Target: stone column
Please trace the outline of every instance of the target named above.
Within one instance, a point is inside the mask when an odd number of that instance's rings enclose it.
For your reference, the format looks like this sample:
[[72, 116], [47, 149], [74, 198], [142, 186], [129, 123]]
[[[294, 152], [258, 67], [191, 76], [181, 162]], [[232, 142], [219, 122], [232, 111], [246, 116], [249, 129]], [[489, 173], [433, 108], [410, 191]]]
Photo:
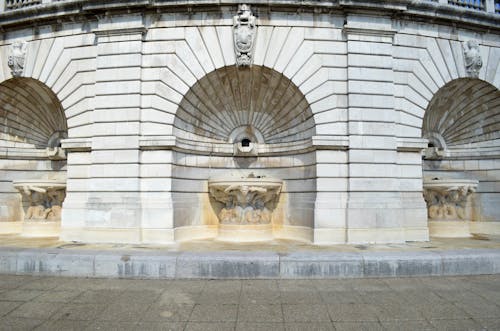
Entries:
[[[405, 219], [406, 195], [402, 171], [398, 159], [398, 147], [397, 128], [398, 114], [394, 107], [394, 95], [393, 48], [392, 44], [394, 32], [392, 28], [392, 23], [390, 17], [377, 17], [351, 14], [347, 16], [345, 30], [348, 46], [348, 97], [349, 143], [348, 162], [349, 192], [347, 216], [347, 241], [351, 243], [361, 242], [365, 243], [402, 242], [409, 239], [406, 233], [407, 223]], [[422, 198], [422, 202], [421, 209], [426, 210]], [[415, 176], [421, 177], [421, 173]]]
[[96, 92], [94, 104], [93, 121], [94, 134], [92, 140], [91, 164], [89, 169], [90, 189], [87, 205], [88, 212], [85, 231], [92, 233], [91, 241], [110, 242], [142, 242], [141, 223], [140, 168], [139, 136], [140, 132], [142, 38], [145, 32], [142, 15], [100, 17], [95, 31], [97, 44]]

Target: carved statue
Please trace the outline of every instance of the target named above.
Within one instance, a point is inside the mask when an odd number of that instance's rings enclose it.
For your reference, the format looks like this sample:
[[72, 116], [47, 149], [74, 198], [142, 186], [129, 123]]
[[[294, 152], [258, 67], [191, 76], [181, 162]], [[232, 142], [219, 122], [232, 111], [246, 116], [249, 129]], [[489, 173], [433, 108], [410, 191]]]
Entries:
[[236, 57], [236, 64], [239, 66], [250, 66], [252, 62], [252, 54], [256, 32], [256, 19], [253, 15], [248, 5], [244, 4], [239, 4], [238, 13], [233, 19], [233, 28], [234, 42]]
[[474, 40], [470, 40], [464, 43], [464, 59], [466, 71], [471, 77], [478, 77], [480, 69], [483, 65], [478, 43]]
[[14, 42], [11, 46], [10, 50], [10, 54], [8, 58], [8, 65], [11, 70], [12, 76], [17, 77], [21, 76], [23, 72], [26, 53], [26, 42]]

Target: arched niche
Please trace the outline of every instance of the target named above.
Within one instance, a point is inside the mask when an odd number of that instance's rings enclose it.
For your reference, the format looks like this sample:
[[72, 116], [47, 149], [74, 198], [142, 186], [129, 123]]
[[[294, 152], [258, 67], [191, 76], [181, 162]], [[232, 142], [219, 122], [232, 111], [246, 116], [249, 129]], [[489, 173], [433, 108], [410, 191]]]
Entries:
[[208, 74], [191, 87], [184, 97], [179, 106], [174, 123], [174, 134], [178, 137], [202, 141], [232, 142], [233, 137], [239, 137], [241, 132], [246, 131], [261, 143], [272, 144], [279, 143], [294, 142], [311, 138], [316, 130], [312, 112], [307, 101], [296, 85], [282, 74], [272, 69], [261, 66], [253, 66], [249, 68], [239, 68], [235, 66], [227, 66], [214, 71]]
[[316, 161], [311, 142], [316, 130], [312, 110], [304, 95], [292, 81], [281, 73], [267, 67], [255, 65], [251, 67], [226, 66], [209, 73], [194, 84], [186, 93], [180, 103], [176, 112], [173, 131], [178, 143], [174, 157], [172, 175], [172, 194], [174, 209], [174, 225], [182, 235], [176, 238], [180, 240], [216, 236], [217, 216], [222, 207], [209, 196], [207, 181], [216, 178], [262, 178], [275, 179], [283, 183], [279, 200], [273, 208], [273, 229], [275, 237], [311, 240], [316, 192]]
[[436, 147], [446, 150], [483, 147], [495, 145], [500, 146], [498, 142], [500, 135], [500, 91], [492, 85], [479, 79], [462, 78], [451, 81], [441, 88], [433, 97], [425, 113], [423, 124], [423, 135], [430, 140], [430, 143]]
[[[500, 91], [494, 86], [480, 79], [462, 78], [451, 81], [443, 86], [433, 97], [425, 113], [423, 124], [423, 137], [429, 139], [429, 147], [425, 152], [423, 165], [424, 191], [429, 211], [430, 235], [460, 236], [470, 233], [500, 233], [500, 212], [497, 206], [500, 202], [500, 177], [498, 173], [498, 164], [500, 164]], [[457, 209], [457, 222], [437, 220], [431, 208], [445, 209], [452, 214]], [[437, 183], [449, 183], [449, 187], [433, 191], [427, 187], [437, 186]], [[443, 219], [451, 216], [444, 214]], [[440, 194], [437, 198], [436, 191]]]
[[[65, 194], [66, 170], [66, 155], [60, 147], [62, 139], [67, 138], [67, 121], [60, 102], [52, 90], [40, 81], [31, 78], [17, 77], [0, 83], [0, 169], [3, 175], [0, 198], [0, 204], [6, 206], [0, 216], [0, 232], [18, 232], [13, 225], [21, 223], [22, 234], [31, 235], [58, 235], [60, 219], [60, 212]], [[40, 226], [48, 222], [48, 226]]]
[[67, 133], [67, 121], [62, 106], [56, 95], [44, 84], [34, 79], [28, 78], [13, 78], [0, 84], [0, 138], [3, 146], [30, 149], [44, 149], [48, 147], [57, 147], [60, 139], [66, 137]]

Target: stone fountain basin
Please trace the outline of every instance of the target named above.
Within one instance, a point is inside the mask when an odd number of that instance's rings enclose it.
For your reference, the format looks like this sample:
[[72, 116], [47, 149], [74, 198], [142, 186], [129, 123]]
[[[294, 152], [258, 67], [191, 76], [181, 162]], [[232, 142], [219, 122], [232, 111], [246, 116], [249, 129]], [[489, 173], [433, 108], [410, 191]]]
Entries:
[[283, 181], [279, 179], [264, 177], [261, 178], [253, 177], [251, 178], [221, 178], [209, 179], [208, 184], [209, 187], [228, 187], [232, 185], [242, 184], [247, 185], [256, 185], [261, 186], [267, 188], [281, 188]]
[[[263, 177], [260, 178], [253, 177], [249, 178], [227, 178], [211, 179], [207, 182], [210, 194], [215, 200], [224, 203], [229, 210], [239, 209], [241, 214], [233, 218], [230, 216], [229, 221], [219, 214], [219, 224], [217, 240], [235, 242], [245, 242], [268, 241], [273, 239], [273, 226], [271, 220], [271, 211], [265, 207], [267, 203], [276, 199], [280, 193], [283, 181], [279, 179]], [[268, 216], [252, 218], [255, 222], [247, 222], [245, 217], [240, 216], [249, 212], [252, 215], [262, 212]]]
[[13, 181], [13, 186], [17, 189], [21, 191], [30, 190], [38, 192], [45, 193], [47, 190], [56, 189], [54, 190], [66, 188], [66, 180], [56, 179], [27, 179], [25, 180], [19, 180]]
[[423, 184], [424, 189], [445, 190], [449, 190], [456, 189], [460, 187], [470, 187], [474, 189], [478, 186], [478, 180], [462, 179], [424, 179]]

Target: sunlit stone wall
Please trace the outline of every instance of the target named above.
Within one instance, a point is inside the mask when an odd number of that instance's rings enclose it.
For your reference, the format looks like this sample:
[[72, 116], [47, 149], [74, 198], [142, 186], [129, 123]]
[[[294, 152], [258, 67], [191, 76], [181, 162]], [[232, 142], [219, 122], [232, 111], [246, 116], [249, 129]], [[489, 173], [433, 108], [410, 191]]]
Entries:
[[[61, 239], [93, 242], [167, 243], [184, 239], [211, 237], [217, 220], [210, 207], [207, 182], [210, 177], [241, 171], [283, 179], [285, 183], [282, 208], [285, 227], [279, 236], [318, 244], [428, 240], [427, 210], [422, 196], [422, 151], [429, 147], [425, 130], [422, 130], [426, 113], [436, 111], [431, 101], [439, 91], [459, 79], [475, 79], [489, 85], [497, 93], [500, 84], [500, 21], [498, 15], [430, 1], [367, 2], [367, 8], [357, 9], [355, 3], [339, 4], [337, 1], [299, 4], [269, 1], [266, 6], [248, 2], [255, 18], [255, 42], [251, 55], [252, 67], [235, 69], [234, 21], [238, 11], [237, 3], [194, 2], [117, 3], [74, 1], [33, 5], [31, 8], [1, 12], [0, 81], [6, 83], [15, 75], [32, 79], [50, 88], [59, 101], [67, 122], [67, 138], [61, 143], [67, 154], [67, 194], [63, 204]], [[235, 95], [246, 96], [245, 70], [262, 70], [266, 89], [279, 90], [274, 84], [283, 81], [300, 96], [297, 107], [286, 108], [287, 117], [275, 112], [277, 97], [247, 98], [261, 103], [262, 113], [272, 115], [264, 129], [242, 116], [242, 122], [214, 123], [215, 117], [203, 118], [203, 104], [216, 96], [207, 86], [230, 87], [232, 97], [221, 101], [220, 106], [232, 101]], [[275, 127], [276, 138], [282, 130], [290, 140], [268, 139], [259, 146], [259, 158], [254, 162], [235, 162], [233, 143], [226, 134], [236, 128], [230, 126], [253, 125], [259, 130]], [[467, 160], [481, 160], [477, 167], [487, 167], [479, 179], [480, 204], [492, 206], [498, 198], [498, 149], [495, 142], [485, 155], [482, 150], [460, 161], [470, 170], [474, 163]], [[483, 115], [498, 126], [498, 104], [492, 103]], [[15, 192], [11, 177], [2, 177], [2, 198]], [[1, 162], [16, 162], [10, 153], [13, 147], [5, 144]], [[193, 105], [194, 119], [185, 115], [186, 99]], [[465, 55], [465, 45], [472, 39], [478, 46]], [[248, 112], [244, 103], [231, 109], [236, 114]], [[8, 65], [15, 51], [23, 65]], [[494, 223], [500, 220], [495, 213], [483, 213]], [[14, 50], [14, 42], [24, 42], [25, 48]]]

